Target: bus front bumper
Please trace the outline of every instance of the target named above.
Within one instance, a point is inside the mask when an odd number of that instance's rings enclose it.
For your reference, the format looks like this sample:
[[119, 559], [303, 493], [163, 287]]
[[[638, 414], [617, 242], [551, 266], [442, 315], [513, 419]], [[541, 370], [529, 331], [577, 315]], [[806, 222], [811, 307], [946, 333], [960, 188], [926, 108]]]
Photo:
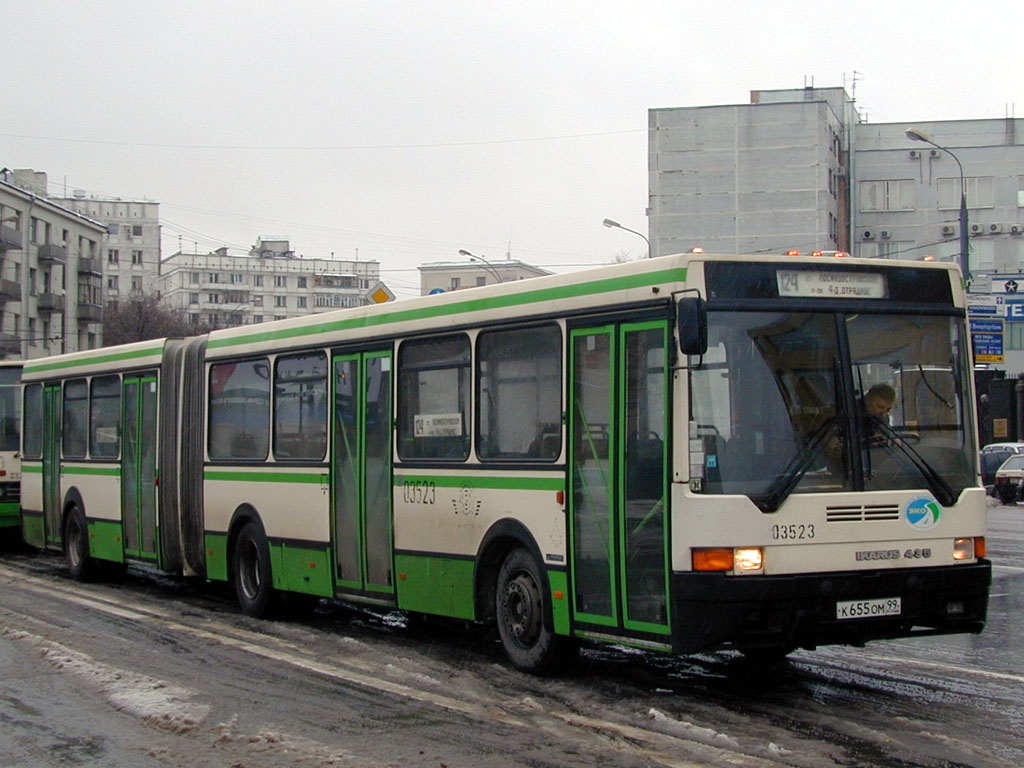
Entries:
[[[925, 635], [981, 632], [986, 618], [992, 564], [983, 559], [974, 564], [914, 569], [777, 576], [730, 576], [719, 573], [675, 572], [672, 577], [674, 652], [683, 653], [726, 648], [743, 650], [812, 648], [827, 644], [862, 645], [868, 641]], [[859, 618], [837, 618], [837, 602], [886, 600], [900, 597], [899, 615]]]

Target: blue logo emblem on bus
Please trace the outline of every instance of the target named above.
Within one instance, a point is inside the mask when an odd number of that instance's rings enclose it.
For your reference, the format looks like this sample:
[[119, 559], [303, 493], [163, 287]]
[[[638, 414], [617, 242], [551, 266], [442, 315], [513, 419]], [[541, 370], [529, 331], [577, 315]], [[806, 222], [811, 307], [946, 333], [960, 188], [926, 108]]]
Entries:
[[925, 531], [930, 530], [939, 524], [941, 513], [941, 507], [932, 497], [919, 497], [912, 500], [905, 506], [904, 514], [907, 522], [914, 530]]

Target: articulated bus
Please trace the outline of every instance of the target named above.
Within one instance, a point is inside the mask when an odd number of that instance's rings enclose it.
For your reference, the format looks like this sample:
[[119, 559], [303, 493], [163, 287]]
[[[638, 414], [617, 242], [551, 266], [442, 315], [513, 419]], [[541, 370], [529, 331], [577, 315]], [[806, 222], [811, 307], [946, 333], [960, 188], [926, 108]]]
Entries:
[[[523, 671], [555, 671], [584, 639], [679, 653], [731, 648], [756, 657], [781, 657], [795, 649], [920, 635], [981, 632], [986, 616], [991, 567], [985, 556], [985, 494], [979, 482], [969, 343], [962, 277], [952, 265], [801, 257], [730, 257], [701, 255], [676, 256], [262, 324], [33, 360], [25, 363], [22, 522], [27, 543], [62, 550], [76, 579], [131, 563], [233, 584], [242, 610], [251, 616], [268, 616], [290, 595], [335, 599], [495, 625], [510, 663]], [[863, 400], [880, 385], [888, 393], [887, 414], [867, 413]]]
[[10, 532], [17, 532], [20, 526], [20, 498], [21, 476], [20, 449], [21, 405], [21, 386], [20, 381], [22, 366], [20, 361], [0, 361], [0, 535], [5, 535]]

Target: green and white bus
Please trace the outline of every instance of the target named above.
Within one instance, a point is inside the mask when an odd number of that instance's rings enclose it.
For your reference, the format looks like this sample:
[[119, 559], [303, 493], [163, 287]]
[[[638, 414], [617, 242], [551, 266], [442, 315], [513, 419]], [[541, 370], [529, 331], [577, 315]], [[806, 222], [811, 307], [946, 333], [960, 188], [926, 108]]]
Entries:
[[[350, 601], [497, 625], [505, 651], [516, 668], [553, 671], [582, 638], [681, 653], [730, 647], [752, 655], [783, 655], [796, 648], [917, 635], [982, 631], [986, 615], [991, 566], [984, 557], [985, 495], [979, 482], [966, 304], [961, 275], [950, 265], [845, 259], [700, 256], [669, 257], [226, 330], [188, 339], [166, 339], [29, 361], [24, 368], [23, 534], [31, 545], [65, 550], [72, 575], [86, 580], [104, 563], [137, 563], [215, 581], [232, 581], [244, 612], [264, 617], [289, 593]], [[885, 418], [864, 415], [860, 400], [876, 384], [889, 384], [895, 397]]]
[[12, 531], [17, 532], [20, 526], [20, 497], [21, 475], [20, 448], [21, 408], [21, 384], [20, 380], [22, 365], [21, 361], [0, 361], [0, 535]]

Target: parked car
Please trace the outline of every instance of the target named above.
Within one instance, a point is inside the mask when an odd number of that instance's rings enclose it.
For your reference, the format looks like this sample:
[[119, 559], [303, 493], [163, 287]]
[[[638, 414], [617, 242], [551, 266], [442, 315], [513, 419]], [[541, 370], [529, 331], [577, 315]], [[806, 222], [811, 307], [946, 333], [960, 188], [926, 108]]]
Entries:
[[1021, 495], [1021, 487], [1024, 482], [1024, 454], [1016, 454], [1009, 457], [996, 471], [994, 480], [995, 494], [1004, 505], [1012, 503]]
[[996, 496], [995, 483], [995, 473], [1008, 458], [1016, 454], [1024, 454], [1024, 442], [991, 443], [983, 447], [980, 453], [981, 472], [983, 484], [990, 495]]

